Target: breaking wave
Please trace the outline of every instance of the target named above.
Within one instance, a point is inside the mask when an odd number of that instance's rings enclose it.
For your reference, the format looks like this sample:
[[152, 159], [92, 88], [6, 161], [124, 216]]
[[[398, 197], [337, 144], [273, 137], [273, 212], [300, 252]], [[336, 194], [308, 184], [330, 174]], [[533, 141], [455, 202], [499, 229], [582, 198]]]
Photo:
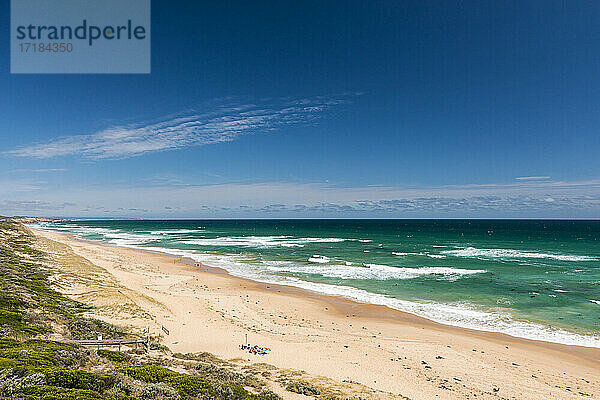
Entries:
[[315, 238], [311, 237], [301, 238], [295, 238], [291, 236], [228, 236], [223, 237], [200, 239], [187, 239], [181, 240], [182, 243], [203, 246], [229, 246], [250, 247], [259, 248], [282, 247], [303, 247], [307, 244], [314, 243], [334, 243], [346, 241], [354, 239], [336, 238]]
[[359, 279], [374, 280], [411, 279], [428, 275], [440, 278], [454, 280], [466, 275], [478, 274], [488, 272], [484, 270], [475, 270], [445, 267], [432, 267], [410, 268], [373, 264], [365, 264], [364, 266], [332, 265], [305, 265], [289, 263], [284, 265], [269, 266], [267, 269], [274, 272], [280, 272], [310, 274], [319, 275], [325, 277], [329, 277], [347, 279]]
[[579, 262], [584, 261], [597, 261], [598, 258], [588, 256], [576, 255], [570, 255], [522, 251], [511, 249], [483, 249], [472, 247], [466, 247], [453, 250], [442, 251], [443, 254], [459, 257], [476, 258], [482, 257], [483, 258], [516, 259], [521, 259], [525, 258], [530, 259], [545, 259], [563, 261]]

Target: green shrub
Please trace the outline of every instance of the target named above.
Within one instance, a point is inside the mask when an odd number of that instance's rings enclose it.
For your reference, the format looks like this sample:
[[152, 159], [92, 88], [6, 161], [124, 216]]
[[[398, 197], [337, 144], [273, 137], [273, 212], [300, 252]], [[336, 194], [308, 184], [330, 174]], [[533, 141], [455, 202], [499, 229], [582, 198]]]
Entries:
[[0, 357], [0, 369], [14, 368], [18, 367], [18, 364], [16, 360], [9, 359], [3, 358]]
[[114, 325], [99, 320], [84, 318], [75, 318], [67, 323], [73, 337], [79, 339], [96, 339], [99, 334], [100, 334], [106, 339], [118, 338], [124, 336], [122, 329]]
[[236, 384], [226, 384], [219, 382], [213, 382], [211, 389], [209, 398], [213, 399], [240, 400], [245, 399], [249, 397], [249, 393], [241, 386]]
[[71, 389], [51, 386], [43, 385], [36, 386], [33, 386], [21, 389], [15, 393], [18, 398], [26, 400], [95, 400], [104, 398], [99, 394], [91, 390], [77, 389]]
[[33, 280], [42, 280], [46, 279], [47, 276], [45, 274], [39, 273], [31, 273], [24, 276], [28, 279]]
[[21, 389], [32, 386], [45, 384], [45, 377], [42, 373], [26, 374], [20, 373], [12, 369], [2, 369], [0, 372], [0, 397], [8, 397], [13, 395], [13, 394]]
[[25, 308], [28, 304], [23, 300], [15, 297], [15, 296], [5, 293], [0, 293], [0, 309], [7, 309], [11, 310]]
[[269, 390], [265, 390], [258, 394], [259, 395], [253, 394], [249, 395], [245, 400], [282, 400], [282, 398], [277, 394]]
[[97, 350], [97, 354], [102, 357], [114, 362], [121, 363], [128, 361], [128, 357], [124, 354], [120, 352], [103, 349]]
[[[185, 399], [196, 396], [205, 399], [240, 400], [280, 400], [280, 397], [273, 393], [268, 391], [257, 395], [248, 393], [241, 385], [233, 382], [247, 379], [244, 375], [227, 375], [227, 379], [218, 379], [220, 374], [222, 378], [224, 373], [221, 368], [217, 368], [206, 376], [199, 377], [178, 373], [162, 367], [156, 366], [135, 366], [130, 368], [120, 369], [122, 373], [137, 380], [149, 383], [164, 383], [176, 389], [181, 397]], [[199, 373], [210, 371], [210, 369], [200, 368]]]
[[212, 364], [199, 363], [196, 367], [196, 371], [202, 376], [209, 380], [213, 381], [217, 381], [227, 383], [248, 384], [248, 382], [254, 376], [250, 375], [241, 374], [234, 371], [230, 368], [225, 368]]
[[36, 335], [40, 333], [44, 333], [49, 331], [49, 329], [45, 327], [32, 325], [23, 321], [24, 312], [18, 311], [12, 311], [4, 310], [0, 309], [0, 326], [4, 329], [8, 328], [13, 331], [20, 332], [32, 335]]
[[176, 389], [183, 398], [193, 397], [203, 393], [208, 393], [210, 390], [210, 384], [204, 379], [185, 374], [175, 372], [166, 368], [157, 366], [133, 366], [135, 367], [121, 369], [120, 372], [133, 378], [148, 383], [165, 383]]
[[141, 392], [140, 397], [145, 400], [150, 400], [154, 399], [159, 400], [176, 400], [180, 399], [180, 395], [178, 391], [167, 385], [163, 383], [151, 383], [144, 387]]
[[320, 395], [321, 391], [316, 387], [308, 383], [304, 382], [296, 381], [292, 381], [294, 382], [289, 382], [286, 388], [288, 391], [305, 395], [310, 396], [316, 396]]
[[83, 389], [90, 390], [101, 393], [113, 384], [113, 378], [108, 376], [92, 373], [80, 370], [72, 370], [61, 368], [48, 368], [41, 371], [45, 376], [47, 385], [71, 389]]
[[21, 342], [18, 341], [13, 339], [7, 338], [0, 338], [0, 349], [8, 348], [12, 348], [18, 346]]
[[30, 340], [22, 342], [10, 339], [0, 339], [0, 363], [16, 365], [24, 367], [28, 366], [37, 368], [51, 366], [60, 366], [69, 367], [81, 365], [85, 360], [85, 356], [81, 350], [75, 347], [51, 341], [43, 340]]

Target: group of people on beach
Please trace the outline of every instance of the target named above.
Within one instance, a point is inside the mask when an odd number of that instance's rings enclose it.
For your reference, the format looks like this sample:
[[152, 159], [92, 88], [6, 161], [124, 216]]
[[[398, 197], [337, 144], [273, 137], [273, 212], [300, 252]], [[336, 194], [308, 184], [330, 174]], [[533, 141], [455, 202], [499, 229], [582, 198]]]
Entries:
[[241, 351], [247, 351], [252, 354], [259, 355], [266, 355], [271, 350], [270, 348], [262, 347], [255, 345], [245, 344], [240, 345], [240, 347]]

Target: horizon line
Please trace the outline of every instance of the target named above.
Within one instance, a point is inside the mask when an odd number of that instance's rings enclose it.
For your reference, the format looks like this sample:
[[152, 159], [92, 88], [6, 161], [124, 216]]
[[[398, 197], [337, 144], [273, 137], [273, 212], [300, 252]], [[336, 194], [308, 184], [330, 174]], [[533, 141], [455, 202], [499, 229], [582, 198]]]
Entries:
[[502, 221], [581, 221], [600, 222], [600, 218], [556, 218], [528, 217], [519, 218], [503, 217], [442, 217], [438, 218], [432, 217], [399, 217], [395, 218], [359, 217], [310, 217], [300, 218], [296, 217], [286, 218], [236, 218], [232, 217], [210, 218], [182, 217], [184, 218], [151, 218], [129, 217], [89, 217], [50, 217], [28, 216], [9, 216], [4, 218], [14, 219], [21, 218], [64, 220], [91, 221], [229, 221], [278, 220], [380, 220], [456, 220], [479, 220]]

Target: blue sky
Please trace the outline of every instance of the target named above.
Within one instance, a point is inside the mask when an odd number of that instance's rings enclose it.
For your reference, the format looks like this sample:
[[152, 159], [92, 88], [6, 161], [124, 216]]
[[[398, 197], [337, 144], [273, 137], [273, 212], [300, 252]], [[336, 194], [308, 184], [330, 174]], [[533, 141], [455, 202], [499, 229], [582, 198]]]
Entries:
[[144, 75], [11, 75], [9, 57], [9, 2], [3, 2], [0, 11], [1, 50], [0, 71], [0, 213], [54, 216], [175, 218], [394, 217], [598, 218], [600, 214], [600, 24], [600, 6], [594, 1], [461, 1], [388, 1], [222, 2], [152, 1], [152, 74]]

